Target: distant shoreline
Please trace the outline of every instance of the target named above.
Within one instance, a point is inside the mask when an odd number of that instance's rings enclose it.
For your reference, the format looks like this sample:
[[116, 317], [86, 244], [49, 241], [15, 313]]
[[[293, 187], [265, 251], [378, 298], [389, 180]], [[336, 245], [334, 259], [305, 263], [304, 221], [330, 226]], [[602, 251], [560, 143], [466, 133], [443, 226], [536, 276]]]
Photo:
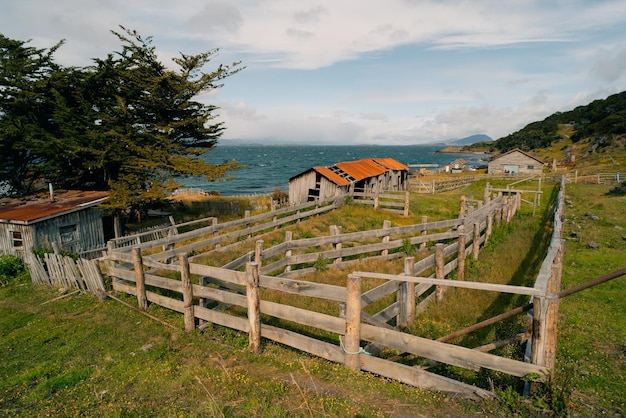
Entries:
[[489, 153], [483, 152], [469, 151], [465, 151], [464, 152], [463, 147], [455, 147], [449, 146], [436, 151], [438, 153], [456, 153], [469, 154], [484, 155]]

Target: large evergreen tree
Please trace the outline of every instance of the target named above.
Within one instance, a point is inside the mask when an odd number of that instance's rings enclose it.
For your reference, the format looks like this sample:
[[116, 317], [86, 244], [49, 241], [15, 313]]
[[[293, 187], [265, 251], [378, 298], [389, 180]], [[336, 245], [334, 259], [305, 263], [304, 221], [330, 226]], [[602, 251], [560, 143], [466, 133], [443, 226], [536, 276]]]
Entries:
[[35, 150], [37, 143], [45, 140], [51, 128], [51, 117], [52, 109], [48, 100], [50, 92], [49, 79], [60, 69], [52, 60], [53, 53], [61, 46], [61, 42], [49, 49], [39, 49], [28, 46], [28, 41], [13, 40], [0, 34], [0, 182], [15, 194], [24, 194], [30, 192], [41, 175], [40, 170], [43, 159]]
[[[2, 131], [2, 146], [15, 152], [17, 143], [26, 144], [24, 152], [31, 157], [23, 173], [28, 177], [49, 181], [66, 188], [110, 190], [111, 197], [106, 205], [110, 211], [140, 210], [148, 204], [163, 197], [166, 191], [175, 186], [173, 178], [179, 176], [204, 176], [209, 180], [221, 179], [226, 171], [238, 167], [232, 162], [219, 165], [208, 164], [198, 156], [215, 146], [224, 129], [223, 123], [215, 121], [215, 106], [196, 101], [200, 94], [222, 86], [221, 81], [242, 69], [239, 63], [220, 65], [213, 71], [206, 73], [202, 69], [217, 55], [218, 49], [195, 55], [182, 55], [174, 60], [177, 70], [168, 68], [158, 60], [151, 38], [144, 38], [136, 32], [122, 28], [121, 32], [111, 32], [121, 41], [122, 49], [103, 58], [94, 59], [94, 64], [86, 68], [62, 68], [52, 65], [52, 54], [56, 48], [49, 51], [31, 50], [18, 41], [4, 40], [25, 49], [40, 72], [45, 89], [35, 101], [43, 103], [46, 112], [43, 117], [33, 118], [33, 130], [41, 133], [26, 142], [20, 142], [24, 132], [18, 125], [9, 137]], [[2, 110], [0, 128], [7, 122], [22, 117], [23, 110], [4, 106]], [[10, 75], [9, 56], [0, 69], [3, 76]], [[32, 84], [22, 89], [30, 94], [40, 91]], [[29, 67], [18, 64], [18, 71], [27, 72]], [[4, 158], [11, 162], [12, 155]]]

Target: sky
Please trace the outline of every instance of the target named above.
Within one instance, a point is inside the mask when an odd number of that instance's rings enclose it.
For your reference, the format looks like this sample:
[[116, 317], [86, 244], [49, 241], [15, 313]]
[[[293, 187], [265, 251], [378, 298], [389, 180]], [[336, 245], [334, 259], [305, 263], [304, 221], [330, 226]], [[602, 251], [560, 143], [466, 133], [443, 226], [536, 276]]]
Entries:
[[355, 144], [412, 145], [485, 134], [497, 140], [557, 111], [566, 111], [626, 89], [626, 0], [615, 0], [175, 0], [2, 0], [0, 11], [0, 33], [9, 38], [30, 41], [31, 47], [48, 48], [63, 39], [66, 43], [54, 54], [58, 64], [84, 66], [121, 48], [119, 40], [109, 32], [123, 26], [152, 39], [162, 63], [175, 68], [171, 58], [218, 49], [218, 54], [204, 69], [208, 72], [239, 60], [246, 69], [224, 80], [224, 86], [202, 95], [197, 100], [219, 106], [217, 121], [224, 122], [226, 129], [220, 143], [275, 143], [344, 145]]

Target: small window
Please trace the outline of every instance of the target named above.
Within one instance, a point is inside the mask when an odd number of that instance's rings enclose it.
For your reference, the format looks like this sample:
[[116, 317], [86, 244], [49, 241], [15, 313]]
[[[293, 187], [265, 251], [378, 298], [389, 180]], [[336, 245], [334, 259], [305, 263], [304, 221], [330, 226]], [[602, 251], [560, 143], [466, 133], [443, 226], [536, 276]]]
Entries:
[[533, 170], [534, 169], [534, 165], [528, 165], [528, 168], [529, 170]]
[[75, 225], [71, 225], [60, 227], [59, 230], [61, 241], [64, 244], [74, 242], [78, 240], [77, 227], [76, 223]]
[[23, 248], [24, 244], [23, 243], [23, 239], [22, 232], [20, 231], [11, 231], [13, 246], [15, 248]]

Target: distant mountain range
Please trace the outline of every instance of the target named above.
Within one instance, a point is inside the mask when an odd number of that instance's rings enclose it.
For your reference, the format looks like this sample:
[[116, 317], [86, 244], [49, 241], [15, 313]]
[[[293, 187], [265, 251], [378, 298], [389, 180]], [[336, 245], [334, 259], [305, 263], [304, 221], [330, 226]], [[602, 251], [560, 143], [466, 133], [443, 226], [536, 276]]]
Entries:
[[447, 140], [446, 143], [448, 145], [469, 145], [474, 144], [480, 142], [489, 142], [494, 140], [487, 135], [483, 134], [476, 134], [464, 138]]

